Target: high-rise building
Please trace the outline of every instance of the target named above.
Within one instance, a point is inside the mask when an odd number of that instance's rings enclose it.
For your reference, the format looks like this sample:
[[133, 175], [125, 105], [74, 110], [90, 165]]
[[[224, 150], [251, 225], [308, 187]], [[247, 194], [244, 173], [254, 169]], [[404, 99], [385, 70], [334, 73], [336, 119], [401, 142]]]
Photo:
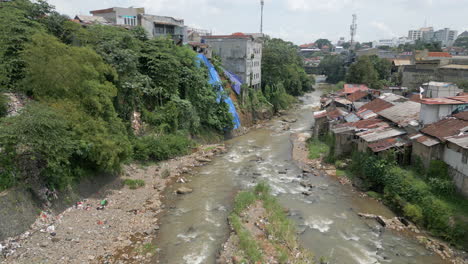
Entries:
[[443, 46], [447, 46], [448, 47], [452, 46], [456, 39], [457, 39], [458, 33], [456, 30], [450, 30], [449, 28], [445, 28], [434, 32], [434, 39], [437, 41], [441, 42]]
[[408, 34], [408, 39], [413, 41], [417, 40], [421, 40], [427, 42], [441, 42], [443, 46], [452, 46], [457, 37], [457, 33], [459, 33], [455, 30], [451, 30], [448, 28], [446, 28], [436, 31], [435, 32], [433, 27], [426, 27], [418, 30], [410, 30]]

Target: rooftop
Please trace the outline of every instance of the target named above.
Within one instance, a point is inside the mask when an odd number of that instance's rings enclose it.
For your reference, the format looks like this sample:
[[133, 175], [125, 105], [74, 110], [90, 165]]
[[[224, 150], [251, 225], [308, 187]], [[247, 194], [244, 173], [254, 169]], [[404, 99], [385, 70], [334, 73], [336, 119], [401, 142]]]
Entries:
[[428, 125], [421, 130], [422, 133], [429, 135], [438, 139], [444, 142], [450, 137], [457, 136], [463, 133], [468, 127], [468, 121], [462, 120], [455, 117], [451, 117], [444, 119], [432, 124]]
[[391, 93], [384, 93], [378, 98], [387, 102], [392, 103], [399, 103], [408, 101], [408, 99], [402, 96]]
[[394, 61], [393, 59], [393, 64], [396, 66], [400, 66], [411, 65], [411, 60], [407, 59], [395, 59]]
[[409, 125], [414, 125], [412, 126], [418, 125], [419, 116], [421, 107], [422, 104], [410, 101], [405, 102], [379, 112], [379, 115], [397, 124], [402, 127], [405, 127]]
[[390, 138], [395, 137], [406, 134], [406, 132], [405, 131], [393, 128], [388, 128], [382, 129], [378, 128], [380, 129], [376, 129], [359, 133], [357, 135], [365, 141], [368, 142], [375, 142], [381, 140]]
[[468, 65], [451, 64], [448, 65], [446, 65], [439, 68], [446, 69], [455, 69], [464, 70], [468, 70]]
[[457, 145], [465, 149], [468, 149], [468, 135], [462, 135], [460, 136], [456, 136], [449, 139], [447, 139], [447, 141]]
[[368, 91], [369, 89], [366, 85], [362, 84], [345, 84], [343, 89], [342, 92], [346, 94], [350, 94], [354, 93], [358, 91]]
[[452, 57], [449, 53], [445, 52], [428, 52], [428, 57], [441, 57], [450, 58]]
[[375, 153], [376, 153], [387, 150], [392, 148], [405, 146], [409, 142], [405, 140], [400, 137], [395, 137], [397, 138], [390, 138], [382, 140], [369, 144], [368, 147]]
[[457, 105], [468, 104], [468, 97], [467, 95], [463, 95], [461, 96], [450, 97], [442, 98], [423, 98], [421, 101], [422, 104], [431, 105]]
[[347, 98], [349, 100], [352, 102], [355, 102], [363, 98], [364, 98], [370, 94], [367, 91], [359, 90], [353, 93], [348, 95]]
[[359, 112], [367, 110], [373, 111], [373, 112], [377, 113], [381, 111], [394, 106], [395, 105], [391, 103], [386, 101], [379, 98], [377, 98], [372, 101], [366, 104], [359, 108]]
[[408, 137], [412, 140], [414, 140], [426, 146], [430, 147], [436, 145], [440, 143], [440, 141], [435, 138], [431, 137], [421, 134], [418, 134]]

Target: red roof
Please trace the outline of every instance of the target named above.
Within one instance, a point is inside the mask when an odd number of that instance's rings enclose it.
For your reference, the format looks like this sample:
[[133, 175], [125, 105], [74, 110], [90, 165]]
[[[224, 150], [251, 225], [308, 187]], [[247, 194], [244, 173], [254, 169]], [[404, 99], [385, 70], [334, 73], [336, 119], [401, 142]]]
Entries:
[[437, 122], [429, 125], [422, 129], [421, 132], [426, 134], [437, 138], [442, 141], [445, 141], [449, 137], [456, 136], [460, 134], [460, 130], [468, 127], [468, 121], [463, 120], [453, 117], [448, 118], [444, 119]]
[[355, 84], [345, 84], [344, 86], [343, 93], [347, 94], [351, 94], [356, 92], [359, 91], [368, 91], [369, 89], [366, 85], [360, 84], [359, 85]]
[[450, 58], [452, 57], [449, 53], [445, 52], [429, 52], [428, 55], [428, 57], [443, 57]]
[[356, 122], [350, 123], [346, 123], [338, 125], [337, 127], [354, 127], [358, 129], [368, 129], [380, 127], [385, 127], [385, 122], [379, 119], [374, 119], [376, 118], [372, 119], [362, 120]]
[[355, 102], [369, 95], [370, 94], [366, 91], [362, 91], [360, 90], [358, 91], [353, 93], [347, 96], [347, 99], [351, 101], [351, 102]]
[[467, 95], [463, 95], [461, 96], [450, 97], [440, 98], [423, 98], [421, 101], [422, 104], [433, 105], [453, 105], [468, 104], [468, 97]]
[[394, 105], [384, 100], [377, 98], [372, 101], [366, 104], [359, 108], [359, 111], [366, 110], [370, 110], [374, 112], [375, 113], [377, 113], [386, 109], [394, 106]]

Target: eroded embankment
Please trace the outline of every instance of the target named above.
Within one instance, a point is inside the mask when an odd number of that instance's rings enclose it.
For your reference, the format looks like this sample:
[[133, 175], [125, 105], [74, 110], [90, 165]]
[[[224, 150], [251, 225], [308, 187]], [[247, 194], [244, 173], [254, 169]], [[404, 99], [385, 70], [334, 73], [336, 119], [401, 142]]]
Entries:
[[[97, 193], [56, 215], [50, 212], [42, 212], [38, 218], [28, 231], [19, 236], [11, 238], [0, 243], [0, 261], [10, 263], [149, 263], [157, 248], [151, 243], [158, 230], [158, 215], [164, 207], [161, 202], [163, 192], [167, 185], [174, 181], [184, 181], [181, 175], [188, 172], [195, 167], [201, 166], [211, 161], [212, 157], [225, 152], [224, 145], [201, 146], [198, 151], [190, 155], [173, 159], [156, 165], [142, 166], [134, 164], [125, 167], [122, 175], [100, 189]], [[191, 191], [188, 189], [180, 189], [181, 193]]]
[[298, 243], [294, 224], [287, 216], [285, 210], [281, 207], [273, 196], [269, 192], [269, 188], [265, 183], [260, 183], [251, 191], [244, 191], [238, 194], [235, 200], [234, 210], [229, 218], [231, 233], [227, 242], [223, 245], [222, 250], [218, 259], [218, 263], [230, 264], [231, 263], [268, 263], [272, 264], [277, 263], [314, 263], [312, 254], [301, 247]]

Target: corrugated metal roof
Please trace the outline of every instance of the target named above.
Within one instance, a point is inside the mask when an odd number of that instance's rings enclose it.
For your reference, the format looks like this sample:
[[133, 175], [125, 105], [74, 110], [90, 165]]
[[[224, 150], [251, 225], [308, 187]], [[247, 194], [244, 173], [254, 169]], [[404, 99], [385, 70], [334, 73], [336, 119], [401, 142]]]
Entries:
[[355, 113], [351, 113], [346, 116], [345, 117], [346, 122], [356, 122], [360, 120], [360, 119]]
[[447, 141], [448, 141], [461, 147], [465, 149], [468, 149], [468, 135], [461, 135], [463, 136], [458, 136], [447, 139]]
[[321, 111], [314, 112], [314, 114], [313, 114], [315, 119], [317, 119], [322, 118], [327, 116], [327, 111], [325, 110]]
[[461, 112], [457, 114], [456, 114], [453, 116], [461, 120], [468, 121], [468, 111], [464, 111], [466, 112]]
[[358, 91], [366, 91], [370, 89], [365, 85], [363, 84], [346, 84], [345, 83], [344, 88], [342, 91], [346, 94], [350, 94], [354, 93]]
[[335, 102], [337, 102], [344, 105], [351, 105], [352, 103], [352, 102], [346, 99], [342, 98], [335, 98]]
[[359, 108], [359, 111], [366, 110], [370, 110], [373, 112], [377, 113], [381, 111], [394, 106], [395, 105], [391, 103], [386, 101], [379, 98], [378, 98], [366, 104]]
[[431, 105], [456, 105], [467, 104], [468, 102], [468, 96], [463, 96], [450, 97], [440, 98], [423, 98], [421, 101], [422, 104]]
[[468, 126], [468, 121], [463, 120], [452, 117], [447, 118], [432, 124], [428, 125], [421, 130], [422, 133], [435, 137], [444, 142], [448, 137], [458, 136], [461, 132], [461, 130], [465, 130]]
[[375, 153], [376, 153], [390, 149], [397, 147], [401, 147], [407, 145], [409, 142], [400, 137], [395, 137], [397, 138], [391, 138], [382, 140], [369, 144], [368, 147]]
[[354, 102], [366, 97], [367, 96], [370, 94], [366, 91], [359, 90], [347, 96], [347, 99], [351, 101], [352, 102]]
[[405, 127], [412, 123], [412, 125], [417, 123], [419, 119], [420, 110], [421, 108], [421, 104], [410, 101], [405, 102], [379, 112], [379, 115], [384, 117], [389, 120], [397, 124], [402, 127]]
[[450, 53], [444, 52], [428, 52], [428, 57], [441, 57], [450, 58], [453, 56], [449, 54]]
[[383, 129], [376, 129], [356, 134], [365, 141], [368, 142], [373, 142], [398, 136], [406, 134], [406, 132], [402, 130], [391, 128], [387, 128]]
[[399, 103], [408, 101], [408, 99], [402, 96], [391, 93], [384, 93], [378, 98], [387, 102], [395, 104], [395, 103]]

